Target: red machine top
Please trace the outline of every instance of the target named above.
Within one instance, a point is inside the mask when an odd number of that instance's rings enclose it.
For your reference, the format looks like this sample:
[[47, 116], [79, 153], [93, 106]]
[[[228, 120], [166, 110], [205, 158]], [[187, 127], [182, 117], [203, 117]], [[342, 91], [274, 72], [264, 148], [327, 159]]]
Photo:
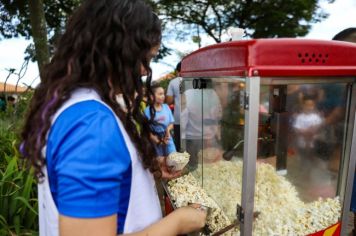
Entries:
[[216, 44], [198, 50], [185, 57], [182, 62], [182, 68], [181, 73], [183, 77], [244, 76], [256, 76], [267, 77], [290, 76], [294, 77], [301, 76], [356, 76], [356, 44], [337, 41], [316, 40], [302, 39], [259, 39], [255, 40], [245, 40]]

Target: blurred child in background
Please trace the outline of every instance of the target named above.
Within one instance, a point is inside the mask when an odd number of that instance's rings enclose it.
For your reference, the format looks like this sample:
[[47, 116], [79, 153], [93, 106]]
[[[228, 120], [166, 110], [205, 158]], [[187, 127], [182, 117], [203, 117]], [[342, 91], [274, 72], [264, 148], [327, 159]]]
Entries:
[[173, 130], [174, 118], [172, 113], [168, 105], [164, 103], [165, 99], [165, 93], [164, 88], [157, 84], [151, 87], [153, 94], [151, 98], [153, 105], [149, 105], [145, 110], [145, 115], [154, 123], [152, 128], [153, 132], [151, 138], [156, 145], [157, 156], [168, 156], [171, 152], [176, 152], [176, 148], [171, 135], [171, 131]]

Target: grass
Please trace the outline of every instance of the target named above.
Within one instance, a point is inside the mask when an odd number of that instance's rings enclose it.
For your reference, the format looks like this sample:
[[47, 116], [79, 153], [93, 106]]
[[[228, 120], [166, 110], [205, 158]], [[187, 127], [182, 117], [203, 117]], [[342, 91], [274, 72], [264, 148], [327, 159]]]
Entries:
[[4, 112], [0, 112], [0, 236], [5, 235], [38, 235], [38, 211], [37, 188], [36, 180], [33, 174], [33, 170], [27, 168], [26, 161], [20, 158], [18, 147], [19, 142], [18, 135], [19, 129], [23, 121], [24, 114], [31, 94], [26, 94], [15, 107], [10, 107]]

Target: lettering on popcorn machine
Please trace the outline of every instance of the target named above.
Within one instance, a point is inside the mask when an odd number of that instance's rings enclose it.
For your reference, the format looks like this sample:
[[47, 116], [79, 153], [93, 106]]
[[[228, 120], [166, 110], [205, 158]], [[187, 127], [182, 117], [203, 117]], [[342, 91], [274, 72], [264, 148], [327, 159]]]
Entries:
[[182, 60], [181, 101], [181, 148], [191, 155], [183, 176], [164, 184], [168, 197], [175, 208], [193, 203], [199, 203], [209, 208], [206, 228], [199, 234], [212, 235], [303, 235], [345, 235], [355, 170], [356, 150], [356, 132], [355, 119], [356, 97], [356, 45], [344, 42], [298, 39], [258, 39], [234, 41], [213, 45], [195, 51]]

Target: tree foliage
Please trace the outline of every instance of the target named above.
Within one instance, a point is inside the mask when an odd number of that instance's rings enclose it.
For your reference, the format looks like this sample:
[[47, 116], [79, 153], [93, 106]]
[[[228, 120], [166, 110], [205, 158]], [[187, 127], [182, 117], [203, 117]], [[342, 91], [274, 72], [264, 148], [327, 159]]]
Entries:
[[309, 31], [312, 23], [318, 22], [326, 18], [327, 14], [322, 10], [319, 4], [323, 1], [328, 0], [187, 0], [183, 1], [167, 0], [157, 0], [155, 2], [160, 14], [165, 21], [174, 22], [177, 24], [183, 24], [189, 26], [195, 26], [195, 29], [203, 31], [217, 42], [221, 42], [224, 31], [231, 27], [237, 27], [246, 29], [248, 34], [254, 38], [288, 37], [305, 36]]
[[[238, 27], [247, 29], [247, 34], [253, 38], [289, 37], [304, 36], [309, 32], [312, 23], [318, 22], [326, 18], [327, 14], [320, 7], [320, 2], [333, 2], [333, 0], [186, 0], [182, 1], [170, 0], [145, 0], [160, 16], [163, 20], [163, 24], [166, 29], [171, 29], [170, 34], [176, 37], [188, 36], [192, 37], [194, 42], [200, 44], [200, 34], [206, 34], [217, 42], [221, 42], [224, 31], [230, 27]], [[0, 39], [22, 36], [28, 39], [33, 35], [31, 30], [29, 4], [32, 1], [22, 0], [2, 0], [0, 3]], [[81, 2], [83, 0], [43, 0], [43, 6], [48, 38], [48, 45], [51, 54], [54, 47], [54, 43], [63, 30], [68, 17]], [[166, 55], [171, 53], [168, 46], [164, 44], [157, 59], [161, 59]], [[30, 45], [27, 50], [28, 56], [34, 58], [35, 52], [34, 45]]]
[[[28, 39], [34, 36], [33, 27], [31, 27], [30, 5], [34, 1], [20, 0], [2, 0], [0, 3], [0, 40], [10, 38], [22, 36]], [[48, 38], [47, 46], [51, 55], [54, 51], [55, 43], [62, 33], [64, 29], [67, 20], [77, 6], [79, 6], [82, 0], [43, 0], [44, 18], [47, 29], [46, 31]], [[40, 54], [34, 44], [31, 44], [27, 47], [25, 59], [32, 59], [33, 61], [37, 60], [36, 54]], [[164, 45], [162, 45], [158, 57], [155, 58], [156, 61], [161, 59], [165, 56], [170, 54], [170, 49]], [[157, 11], [157, 6], [154, 2], [154, 0], [144, 0], [149, 4]], [[43, 43], [44, 37], [37, 39]], [[45, 62], [47, 60], [41, 59]], [[40, 52], [44, 50], [43, 48]]]
[[[26, 51], [26, 59], [30, 58], [33, 60], [39, 59], [39, 68], [48, 60], [48, 54], [45, 50], [49, 49], [50, 53], [53, 51], [54, 43], [63, 30], [66, 21], [68, 17], [79, 4], [80, 4], [81, 0], [68, 0], [62, 1], [54, 0], [33, 1], [21, 0], [2, 0], [0, 3], [0, 39], [17, 37], [21, 36], [27, 39], [34, 38], [35, 43], [39, 44], [41, 48], [36, 47], [32, 44], [29, 45]], [[44, 15], [40, 14], [41, 12], [40, 6], [35, 3], [40, 3], [43, 8]], [[39, 58], [35, 58], [37, 53]], [[42, 27], [38, 24], [43, 24]], [[44, 24], [46, 28], [43, 29]], [[32, 22], [35, 25], [31, 25]]]
[[[30, 20], [29, 2], [32, 1], [24, 0], [2, 0], [0, 3], [0, 35], [4, 38], [9, 38], [21, 36], [25, 37], [28, 39], [32, 36]], [[44, 9], [47, 28], [47, 33], [53, 36], [55, 32], [60, 31], [63, 27], [65, 23], [67, 18], [79, 4], [80, 4], [81, 0], [43, 0], [43, 5]]]
[[36, 54], [38, 65], [40, 72], [41, 72], [45, 64], [49, 63], [49, 55], [46, 24], [44, 12], [43, 1], [41, 0], [31, 0], [29, 3], [31, 30], [35, 47]]

